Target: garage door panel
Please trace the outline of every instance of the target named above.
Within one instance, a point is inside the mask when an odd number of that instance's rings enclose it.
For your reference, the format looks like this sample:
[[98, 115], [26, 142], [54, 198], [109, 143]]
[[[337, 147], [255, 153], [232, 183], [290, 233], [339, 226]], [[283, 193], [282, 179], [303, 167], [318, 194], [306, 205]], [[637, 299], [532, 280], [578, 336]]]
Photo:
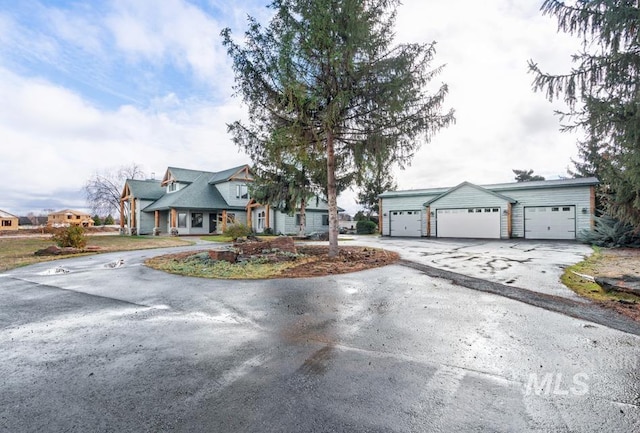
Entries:
[[493, 208], [475, 208], [453, 209], [438, 209], [436, 213], [437, 217], [437, 237], [444, 237], [471, 238], [500, 238], [500, 208], [491, 207]]
[[390, 236], [399, 236], [418, 237], [422, 236], [421, 224], [422, 222], [422, 215], [421, 211], [413, 210], [407, 211], [391, 211], [390, 216]]
[[571, 205], [553, 206], [525, 207], [524, 211], [525, 227], [525, 238], [532, 239], [575, 239], [575, 206]]

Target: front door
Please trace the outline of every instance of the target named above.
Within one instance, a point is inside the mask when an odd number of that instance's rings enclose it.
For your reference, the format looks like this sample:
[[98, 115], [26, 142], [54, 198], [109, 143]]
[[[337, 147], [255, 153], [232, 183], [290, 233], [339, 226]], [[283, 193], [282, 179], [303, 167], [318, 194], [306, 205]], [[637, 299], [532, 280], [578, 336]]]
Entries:
[[209, 233], [217, 233], [217, 213], [209, 213]]

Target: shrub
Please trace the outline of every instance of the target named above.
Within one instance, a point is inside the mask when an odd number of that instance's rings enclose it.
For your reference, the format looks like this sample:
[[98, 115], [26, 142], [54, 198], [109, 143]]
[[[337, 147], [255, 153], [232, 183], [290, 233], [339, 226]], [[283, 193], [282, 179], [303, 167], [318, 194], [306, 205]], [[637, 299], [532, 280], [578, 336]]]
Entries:
[[102, 220], [99, 215], [95, 214], [92, 218], [94, 222], [94, 225], [97, 226], [102, 225]]
[[103, 223], [105, 225], [111, 225], [115, 224], [114, 218], [109, 214], [104, 220]]
[[594, 216], [594, 230], [584, 231], [578, 236], [579, 240], [588, 244], [606, 248], [625, 247], [632, 247], [636, 248], [640, 247], [640, 234], [634, 226], [620, 221], [608, 215]]
[[84, 233], [84, 229], [80, 226], [70, 226], [68, 227], [59, 229], [54, 232], [52, 238], [60, 248], [68, 247], [79, 248], [84, 248], [87, 242]]
[[274, 233], [272, 228], [268, 227], [264, 229], [262, 233], [264, 235], [273, 235]]
[[228, 225], [226, 229], [224, 230], [223, 235], [231, 238], [235, 240], [239, 238], [249, 236], [252, 232], [251, 228], [244, 224], [240, 223], [237, 223], [232, 225]]
[[372, 234], [376, 232], [377, 230], [377, 226], [373, 221], [367, 220], [361, 220], [356, 223], [356, 230], [357, 234]]

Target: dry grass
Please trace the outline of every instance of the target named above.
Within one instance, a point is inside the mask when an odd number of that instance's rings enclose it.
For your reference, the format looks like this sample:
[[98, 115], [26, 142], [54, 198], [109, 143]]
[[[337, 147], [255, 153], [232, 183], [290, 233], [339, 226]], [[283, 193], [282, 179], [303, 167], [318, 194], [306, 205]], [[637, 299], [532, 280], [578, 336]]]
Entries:
[[[59, 259], [62, 256], [35, 256], [34, 253], [38, 250], [54, 245], [50, 235], [29, 237], [5, 236], [0, 237], [0, 272], [31, 264]], [[96, 253], [82, 253], [82, 255], [110, 252], [157, 248], [190, 245], [194, 243], [180, 238], [173, 237], [129, 236], [106, 235], [102, 236], [87, 236], [87, 246], [100, 247]]]

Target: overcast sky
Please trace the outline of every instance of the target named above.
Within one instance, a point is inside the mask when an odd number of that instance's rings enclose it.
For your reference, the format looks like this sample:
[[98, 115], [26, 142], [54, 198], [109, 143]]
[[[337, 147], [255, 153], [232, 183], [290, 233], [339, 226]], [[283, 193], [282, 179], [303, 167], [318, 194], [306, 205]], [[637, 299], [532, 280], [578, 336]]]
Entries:
[[[5, 180], [0, 197], [0, 209], [19, 215], [51, 208], [88, 210], [81, 188], [94, 173], [113, 171], [136, 162], [150, 176], [162, 177], [168, 166], [215, 171], [251, 162], [231, 141], [225, 125], [246, 115], [240, 100], [232, 95], [233, 76], [227, 56], [221, 45], [220, 30], [228, 26], [238, 38], [246, 28], [246, 16], [250, 14], [266, 24], [270, 12], [265, 1], [183, 0], [44, 1], [28, 0], [0, 0], [0, 169]], [[464, 181], [480, 184], [514, 181], [513, 169], [531, 169], [551, 180], [565, 175], [577, 153], [576, 134], [561, 133], [559, 119], [552, 111], [565, 107], [548, 102], [543, 94], [533, 92], [526, 62], [533, 58], [544, 70], [558, 74], [570, 70], [570, 55], [580, 47], [577, 40], [556, 31], [556, 21], [540, 13], [540, 0], [405, 0], [398, 10], [397, 37], [400, 42], [438, 42], [434, 67], [446, 63], [443, 73], [436, 77], [433, 84], [448, 83], [450, 91], [444, 106], [455, 110], [457, 122], [435, 135], [430, 143], [422, 143], [409, 168], [395, 171], [399, 189], [454, 186]], [[337, 204], [353, 214], [358, 208], [353, 190], [341, 195]]]

